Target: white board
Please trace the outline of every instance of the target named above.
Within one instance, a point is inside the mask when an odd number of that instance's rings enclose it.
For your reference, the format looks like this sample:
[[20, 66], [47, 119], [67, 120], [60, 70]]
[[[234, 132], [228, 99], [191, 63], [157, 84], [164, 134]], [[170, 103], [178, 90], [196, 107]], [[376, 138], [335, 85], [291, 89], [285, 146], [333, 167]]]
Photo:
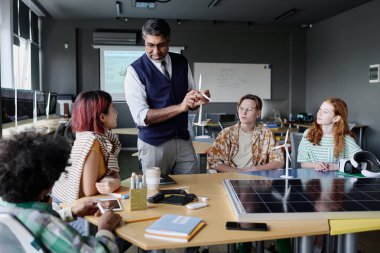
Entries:
[[202, 74], [202, 90], [209, 89], [213, 102], [237, 102], [239, 98], [247, 94], [253, 94], [258, 96], [263, 99], [271, 99], [271, 69], [270, 64], [247, 64], [225, 63], [194, 63], [194, 79], [198, 89], [199, 75]]

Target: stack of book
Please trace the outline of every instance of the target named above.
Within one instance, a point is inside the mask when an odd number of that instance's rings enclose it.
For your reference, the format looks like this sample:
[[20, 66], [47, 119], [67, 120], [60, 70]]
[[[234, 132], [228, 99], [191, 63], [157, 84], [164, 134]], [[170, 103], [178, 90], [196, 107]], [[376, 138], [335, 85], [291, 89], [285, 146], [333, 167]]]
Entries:
[[185, 216], [170, 214], [164, 215], [158, 220], [145, 229], [145, 237], [148, 238], [158, 239], [171, 241], [178, 242], [188, 242], [207, 224], [198, 217]]

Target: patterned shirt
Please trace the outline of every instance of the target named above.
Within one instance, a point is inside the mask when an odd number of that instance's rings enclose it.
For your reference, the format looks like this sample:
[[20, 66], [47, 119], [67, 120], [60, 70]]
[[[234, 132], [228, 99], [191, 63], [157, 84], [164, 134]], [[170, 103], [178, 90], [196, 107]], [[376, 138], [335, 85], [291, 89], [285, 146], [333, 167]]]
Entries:
[[39, 242], [50, 252], [82, 252], [90, 253], [97, 252], [119, 252], [118, 248], [115, 242], [115, 238], [111, 232], [104, 230], [99, 230], [95, 237], [83, 237], [70, 226], [60, 219], [57, 213], [53, 211], [48, 203], [37, 202], [11, 203], [4, 201], [0, 197], [0, 212], [6, 212], [14, 215], [26, 226]]
[[[220, 132], [208, 154], [208, 162], [211, 169], [219, 165], [226, 165], [232, 167], [236, 167], [232, 160], [235, 157], [239, 150], [239, 133], [240, 123], [224, 129]], [[280, 149], [271, 149], [276, 146], [273, 134], [270, 129], [260, 124], [256, 124], [252, 136], [252, 160], [253, 166], [262, 165], [275, 161], [280, 162], [284, 162], [283, 154]]]
[[340, 159], [345, 158], [351, 158], [356, 152], [361, 151], [361, 148], [357, 145], [355, 141], [351, 136], [347, 135], [345, 137], [344, 151], [340, 154], [338, 158], [334, 158], [334, 140], [333, 136], [322, 136], [320, 143], [320, 145], [315, 145], [309, 141], [306, 137], [309, 131], [307, 129], [304, 133], [298, 149], [297, 162], [301, 163], [308, 162], [313, 162], [313, 163], [317, 162], [338, 163]]

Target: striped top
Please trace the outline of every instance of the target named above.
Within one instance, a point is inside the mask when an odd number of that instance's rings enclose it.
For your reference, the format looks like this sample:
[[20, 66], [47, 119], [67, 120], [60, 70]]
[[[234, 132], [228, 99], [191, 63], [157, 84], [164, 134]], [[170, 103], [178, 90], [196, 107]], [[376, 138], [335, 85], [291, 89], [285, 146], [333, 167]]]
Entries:
[[321, 140], [320, 145], [315, 145], [309, 141], [306, 137], [309, 130], [306, 130], [303, 135], [302, 139], [298, 148], [297, 162], [301, 163], [306, 162], [313, 162], [313, 163], [317, 162], [338, 163], [340, 159], [345, 158], [351, 158], [356, 152], [361, 151], [361, 148], [357, 145], [355, 141], [351, 136], [347, 135], [345, 137], [345, 143], [343, 152], [339, 155], [339, 159], [334, 157], [334, 140], [333, 136], [322, 136]]
[[53, 196], [64, 202], [71, 202], [79, 198], [82, 173], [85, 161], [93, 145], [95, 140], [98, 140], [107, 166], [106, 176], [112, 174], [114, 171], [119, 172], [119, 167], [117, 158], [121, 148], [121, 144], [117, 136], [110, 131], [106, 131], [105, 135], [101, 135], [88, 131], [83, 132], [76, 132], [76, 138], [71, 153], [69, 163], [72, 164], [65, 169], [67, 173], [63, 173], [55, 184], [52, 192]]

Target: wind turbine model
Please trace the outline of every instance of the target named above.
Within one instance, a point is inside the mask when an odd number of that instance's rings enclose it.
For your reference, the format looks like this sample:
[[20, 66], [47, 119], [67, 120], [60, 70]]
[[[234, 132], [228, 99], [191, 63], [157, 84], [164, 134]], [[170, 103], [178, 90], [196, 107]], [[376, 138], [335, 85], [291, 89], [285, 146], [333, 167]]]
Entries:
[[285, 139], [284, 144], [279, 146], [274, 147], [273, 149], [278, 149], [283, 147], [285, 149], [286, 155], [286, 160], [285, 175], [281, 175], [281, 178], [293, 178], [293, 176], [290, 176], [289, 173], [289, 160], [291, 160], [288, 149], [289, 145], [287, 142], [289, 133], [289, 131], [288, 129], [286, 135]]
[[[206, 126], [207, 122], [203, 122], [202, 119], [202, 111], [203, 105], [201, 102], [199, 109], [198, 122], [194, 123], [194, 125], [198, 126], [202, 126], [202, 127]], [[202, 78], [200, 73], [199, 84], [199, 91], [201, 91], [201, 88]]]

